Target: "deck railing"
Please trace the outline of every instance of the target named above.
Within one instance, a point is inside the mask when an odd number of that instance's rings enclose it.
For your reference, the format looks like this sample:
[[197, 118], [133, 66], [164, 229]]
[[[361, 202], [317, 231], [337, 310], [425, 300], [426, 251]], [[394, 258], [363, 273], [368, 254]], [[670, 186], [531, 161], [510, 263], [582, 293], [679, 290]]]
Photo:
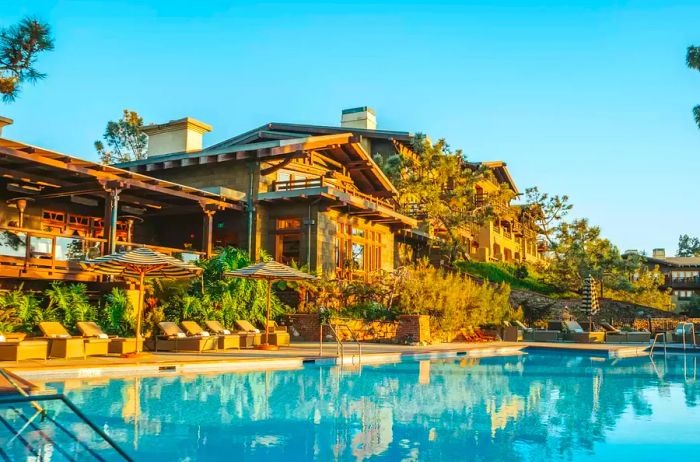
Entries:
[[[17, 270], [17, 277], [23, 273], [34, 272], [79, 273], [84, 272], [80, 266], [79, 261], [90, 258], [95, 258], [105, 254], [107, 241], [102, 238], [66, 235], [61, 233], [24, 228], [1, 226], [0, 231], [0, 266]], [[117, 241], [116, 246], [118, 251], [139, 247], [147, 247], [165, 254], [178, 256], [187, 262], [201, 258], [202, 252], [140, 243]]]
[[295, 180], [281, 181], [274, 181], [271, 186], [271, 191], [288, 191], [324, 187], [332, 187], [340, 190], [348, 194], [355, 196], [372, 203], [394, 210], [395, 208], [395, 203], [384, 199], [361, 192], [353, 186], [350, 186], [326, 177], [314, 177]]

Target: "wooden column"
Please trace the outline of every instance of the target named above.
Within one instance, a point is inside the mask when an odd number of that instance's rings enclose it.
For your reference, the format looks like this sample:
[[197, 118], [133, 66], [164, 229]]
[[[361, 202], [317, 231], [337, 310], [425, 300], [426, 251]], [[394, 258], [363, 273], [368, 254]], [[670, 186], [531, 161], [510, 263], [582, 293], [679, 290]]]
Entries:
[[213, 255], [213, 245], [212, 241], [213, 227], [213, 218], [216, 212], [216, 208], [211, 204], [203, 204], [202, 207], [204, 213], [202, 231], [202, 244], [201, 249], [205, 254], [208, 259]]
[[110, 181], [103, 184], [104, 189], [106, 190], [104, 217], [104, 236], [107, 241], [106, 246], [104, 250], [104, 254], [111, 254], [116, 252], [116, 237], [119, 195], [124, 186], [122, 182], [114, 182]]

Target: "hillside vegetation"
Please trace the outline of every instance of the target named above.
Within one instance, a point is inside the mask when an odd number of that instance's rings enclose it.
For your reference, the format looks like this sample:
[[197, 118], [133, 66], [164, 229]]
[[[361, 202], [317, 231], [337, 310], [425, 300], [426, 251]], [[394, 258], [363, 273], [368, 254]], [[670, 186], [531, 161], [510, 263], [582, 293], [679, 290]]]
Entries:
[[516, 289], [525, 290], [542, 294], [554, 298], [565, 298], [578, 297], [578, 294], [568, 291], [563, 291], [553, 285], [543, 282], [543, 276], [535, 272], [531, 267], [524, 271], [521, 267], [516, 267], [512, 265], [504, 263], [491, 263], [467, 261], [458, 261], [454, 265], [467, 274], [496, 283], [505, 283]]

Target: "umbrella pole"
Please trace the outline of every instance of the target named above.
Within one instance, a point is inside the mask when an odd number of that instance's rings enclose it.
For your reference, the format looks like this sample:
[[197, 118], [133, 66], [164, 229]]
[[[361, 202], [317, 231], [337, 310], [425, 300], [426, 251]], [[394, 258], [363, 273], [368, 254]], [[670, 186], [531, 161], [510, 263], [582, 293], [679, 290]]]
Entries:
[[139, 298], [138, 303], [136, 325], [136, 346], [135, 350], [137, 355], [140, 353], [141, 335], [142, 314], [143, 310], [144, 286], [144, 282], [145, 272], [141, 271], [140, 275]]
[[269, 324], [271, 308], [271, 287], [272, 281], [268, 280], [267, 303], [267, 310], [266, 323], [264, 327], [265, 329], [265, 344], [269, 346]]

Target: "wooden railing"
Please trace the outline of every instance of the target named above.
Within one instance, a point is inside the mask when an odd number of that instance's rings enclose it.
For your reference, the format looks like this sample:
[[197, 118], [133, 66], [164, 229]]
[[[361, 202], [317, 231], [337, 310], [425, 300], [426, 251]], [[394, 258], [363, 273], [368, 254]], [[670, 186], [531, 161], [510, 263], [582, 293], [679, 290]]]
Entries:
[[352, 186], [349, 186], [325, 177], [315, 177], [296, 180], [280, 181], [274, 181], [271, 186], [271, 191], [285, 191], [300, 190], [314, 188], [325, 187], [329, 186], [340, 190], [348, 194], [355, 196], [372, 203], [394, 210], [395, 208], [395, 203], [381, 198], [364, 193]]
[[[14, 275], [48, 273], [79, 273], [84, 272], [79, 264], [81, 260], [98, 257], [104, 255], [107, 241], [101, 238], [65, 235], [61, 233], [5, 226], [0, 228], [0, 267], [5, 269], [0, 271], [4, 275]], [[152, 245], [120, 241], [115, 244], [118, 251], [139, 247], [147, 247], [165, 254], [178, 256], [187, 261], [191, 261], [201, 258], [203, 252]]]

